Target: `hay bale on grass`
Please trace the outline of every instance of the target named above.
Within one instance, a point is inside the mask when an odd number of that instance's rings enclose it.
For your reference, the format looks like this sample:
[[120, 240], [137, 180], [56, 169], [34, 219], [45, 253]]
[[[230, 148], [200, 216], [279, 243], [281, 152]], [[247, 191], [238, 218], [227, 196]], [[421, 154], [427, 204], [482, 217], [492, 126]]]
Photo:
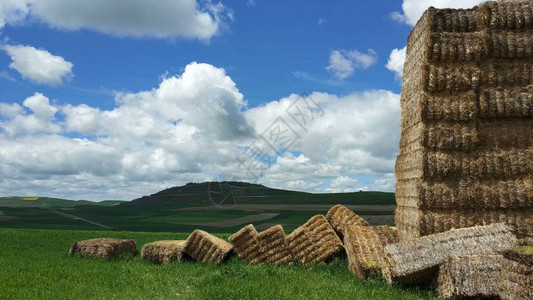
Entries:
[[501, 271], [504, 260], [503, 256], [499, 255], [470, 255], [466, 256], [461, 256], [453, 257], [439, 267], [438, 287], [438, 291], [441, 296], [446, 298], [453, 297], [497, 297], [499, 293], [498, 283], [501, 276]]
[[341, 253], [344, 249], [341, 241], [327, 220], [323, 215], [315, 215], [307, 221], [305, 225], [308, 236], [310, 237], [317, 250], [318, 256], [316, 259], [321, 262], [324, 262], [329, 260], [336, 255]]
[[505, 252], [503, 254], [506, 260], [503, 265], [502, 272], [499, 283], [500, 297], [505, 300], [529, 300], [533, 299], [533, 246], [518, 246], [513, 249]]
[[259, 234], [259, 239], [261, 243], [263, 256], [266, 257], [266, 261], [272, 263], [286, 265], [292, 265], [294, 261], [294, 258], [288, 247], [287, 242], [285, 238], [285, 233], [281, 225], [273, 226]]
[[131, 239], [123, 239], [101, 238], [92, 239], [76, 242], [73, 243], [69, 251], [70, 255], [78, 254], [82, 256], [95, 257], [107, 259], [123, 254], [136, 254], [137, 250], [135, 241]]
[[266, 258], [263, 253], [259, 235], [252, 223], [244, 227], [228, 238], [237, 253], [238, 257], [242, 259], [251, 264], [260, 264], [264, 262]]
[[388, 244], [398, 242], [397, 232], [394, 227], [384, 226], [366, 226], [354, 225], [347, 228], [344, 243], [348, 259], [348, 265], [351, 272], [355, 274], [361, 279], [365, 279], [371, 276], [387, 277], [388, 269], [384, 259], [383, 247]]
[[326, 217], [327, 220], [340, 238], [344, 238], [344, 230], [354, 225], [358, 225], [369, 226], [368, 222], [343, 205], [338, 204], [334, 206], [327, 212]]
[[315, 215], [304, 224], [295, 230], [289, 235], [286, 238], [287, 243], [290, 250], [294, 257], [300, 261], [304, 265], [309, 265], [320, 262], [325, 262], [343, 251], [343, 247], [341, 241], [329, 223], [323, 215]]
[[191, 234], [186, 241], [185, 246], [182, 252], [188, 255], [198, 262], [220, 264], [232, 252], [233, 246], [229, 243], [221, 239], [202, 230], [196, 229]]
[[311, 265], [315, 260], [319, 256], [315, 247], [311, 239], [307, 235], [305, 226], [301, 226], [296, 229], [290, 234], [286, 238], [287, 244], [290, 250], [293, 255], [301, 264], [306, 265]]
[[485, 226], [477, 226], [468, 228], [454, 229], [449, 231], [417, 238], [410, 241], [387, 245], [384, 249], [386, 261], [390, 267], [390, 276], [386, 278], [388, 282], [415, 283], [430, 279], [436, 272], [440, 264], [455, 256], [495, 254], [515, 246], [517, 240], [512, 232], [510, 227], [502, 223], [496, 223]]
[[168, 263], [172, 261], [180, 262], [183, 258], [183, 254], [182, 252], [185, 245], [186, 240], [163, 240], [150, 243], [144, 245], [141, 251], [141, 259], [150, 261], [154, 263], [160, 264], [164, 264]]

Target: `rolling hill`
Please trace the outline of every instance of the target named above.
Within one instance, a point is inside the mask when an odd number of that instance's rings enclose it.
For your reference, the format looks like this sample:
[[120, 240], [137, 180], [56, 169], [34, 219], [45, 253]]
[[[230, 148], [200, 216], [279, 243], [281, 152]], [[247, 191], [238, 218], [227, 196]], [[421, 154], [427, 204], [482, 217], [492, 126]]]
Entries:
[[317, 194], [268, 188], [262, 185], [239, 182], [203, 182], [174, 187], [130, 201], [104, 201], [100, 202], [80, 201], [53, 198], [9, 197], [0, 198], [0, 227], [21, 228], [108, 230], [187, 232], [200, 228], [213, 232], [227, 233], [234, 232], [246, 224], [253, 223], [260, 229], [267, 228], [274, 224], [281, 224], [289, 232], [303, 223], [313, 215], [326, 212], [332, 206], [339, 203], [347, 206], [364, 217], [372, 224], [393, 224], [393, 215], [395, 207], [395, 198], [393, 193], [377, 192], [366, 192]]

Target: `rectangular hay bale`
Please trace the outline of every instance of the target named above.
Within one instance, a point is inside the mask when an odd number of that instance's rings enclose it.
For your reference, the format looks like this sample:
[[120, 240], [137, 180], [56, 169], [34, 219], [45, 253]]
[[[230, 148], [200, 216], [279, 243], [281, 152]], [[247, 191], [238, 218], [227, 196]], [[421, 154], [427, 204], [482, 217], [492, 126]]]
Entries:
[[307, 235], [305, 226], [303, 225], [296, 229], [290, 234], [286, 238], [287, 244], [290, 250], [293, 255], [300, 263], [304, 265], [308, 265], [313, 264], [318, 256], [317, 250], [314, 245], [311, 239]]
[[82, 256], [95, 257], [108, 259], [123, 254], [136, 254], [137, 250], [135, 241], [131, 239], [124, 239], [102, 238], [96, 238], [87, 240], [74, 242], [71, 247], [69, 251], [70, 255], [78, 254]]
[[530, 1], [500, 1], [496, 2], [486, 2], [480, 5], [480, 11], [482, 23], [482, 26], [495, 30], [507, 30], [520, 31], [533, 29], [533, 6]]
[[313, 242], [318, 253], [319, 254], [316, 260], [322, 262], [329, 261], [333, 257], [341, 253], [344, 249], [341, 241], [327, 220], [324, 215], [315, 215], [307, 221], [305, 225], [307, 233]]
[[402, 206], [398, 206], [396, 210], [395, 222], [399, 232], [400, 241], [408, 241], [421, 236], [433, 234], [446, 231], [455, 228], [460, 228], [497, 223], [505, 223], [513, 228], [513, 232], [521, 239], [532, 237], [533, 233], [531, 229], [533, 225], [533, 209], [529, 208], [525, 209], [502, 209], [488, 210], [480, 209], [458, 210], [423, 210], [416, 207]]
[[454, 229], [444, 232], [394, 244], [387, 245], [384, 249], [386, 261], [390, 267], [390, 277], [385, 279], [389, 282], [414, 283], [429, 279], [438, 271], [438, 266], [454, 256], [497, 254], [497, 252], [506, 250], [515, 246], [517, 240], [512, 231], [511, 227], [501, 223], [497, 223], [485, 226], [478, 226], [466, 228]]
[[439, 295], [445, 298], [456, 297], [474, 297], [478, 298], [491, 297], [497, 297], [499, 294], [499, 287], [498, 283], [500, 279], [502, 267], [504, 263], [503, 255], [477, 255], [457, 256], [450, 259], [441, 265], [439, 269], [438, 286]]
[[[533, 209], [533, 178], [529, 178], [524, 175], [523, 179], [505, 180], [496, 180], [492, 179], [480, 180], [474, 186], [471, 179], [451, 178], [448, 180], [432, 181], [426, 180], [414, 180], [414, 183], [404, 185], [402, 190], [398, 191], [399, 196], [403, 198], [397, 203], [404, 206], [410, 206], [425, 210], [462, 210], [481, 209], [485, 211], [504, 209]], [[502, 169], [510, 170], [503, 166]], [[504, 166], [509, 166], [512, 164], [507, 164]]]
[[386, 278], [389, 271], [384, 259], [383, 247], [388, 244], [398, 242], [397, 232], [393, 227], [385, 226], [368, 226], [352, 225], [346, 229], [346, 233], [344, 242], [344, 246], [346, 250], [348, 261], [348, 266], [351, 273], [355, 274], [361, 279], [365, 279], [372, 276], [378, 276]]
[[368, 222], [343, 205], [338, 204], [334, 206], [327, 212], [326, 217], [327, 220], [340, 238], [344, 237], [344, 231], [348, 228], [355, 225], [368, 226]]
[[329, 223], [323, 215], [315, 215], [304, 224], [295, 230], [286, 237], [287, 243], [292, 254], [298, 260], [304, 265], [311, 265], [314, 263], [326, 262], [336, 255], [340, 254], [344, 249], [341, 241]]
[[237, 253], [238, 257], [253, 265], [263, 263], [266, 259], [262, 249], [261, 241], [258, 233], [253, 225], [249, 224], [244, 227], [234, 234], [228, 238]]
[[219, 264], [225, 260], [229, 256], [233, 249], [233, 246], [229, 243], [221, 239], [202, 230], [195, 229], [187, 239], [183, 252], [198, 262]]
[[183, 252], [182, 252], [186, 242], [185, 240], [162, 240], [145, 244], [142, 248], [141, 253], [141, 259], [150, 261], [157, 264], [166, 264], [174, 261], [181, 262], [183, 257]]
[[281, 225], [275, 225], [264, 231], [259, 234], [259, 239], [261, 243], [261, 251], [266, 258], [266, 261], [270, 263], [285, 265], [292, 265], [294, 260], [293, 256], [289, 249], [287, 242], [285, 238], [285, 233]]

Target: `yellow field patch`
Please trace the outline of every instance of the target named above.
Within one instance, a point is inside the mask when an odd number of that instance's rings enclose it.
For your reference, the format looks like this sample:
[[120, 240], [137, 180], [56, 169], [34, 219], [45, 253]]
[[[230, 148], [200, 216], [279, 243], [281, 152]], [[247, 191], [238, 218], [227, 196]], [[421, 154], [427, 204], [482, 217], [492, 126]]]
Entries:
[[22, 197], [19, 199], [23, 200], [28, 201], [35, 201], [39, 199], [38, 197]]

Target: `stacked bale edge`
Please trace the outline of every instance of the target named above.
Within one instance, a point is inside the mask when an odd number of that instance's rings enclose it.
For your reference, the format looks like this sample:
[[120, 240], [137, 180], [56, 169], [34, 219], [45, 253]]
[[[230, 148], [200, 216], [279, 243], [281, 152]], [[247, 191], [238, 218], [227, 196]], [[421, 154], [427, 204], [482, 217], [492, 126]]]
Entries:
[[186, 240], [162, 240], [145, 244], [141, 251], [141, 259], [150, 261], [157, 264], [165, 264], [174, 261], [178, 262], [182, 261], [183, 255], [183, 249], [185, 245]]
[[386, 278], [389, 283], [396, 282], [411, 284], [429, 280], [436, 274], [439, 265], [456, 256], [473, 255], [483, 255], [494, 254], [514, 247], [517, 241], [516, 236], [512, 233], [512, 228], [502, 223], [495, 223], [487, 226], [478, 226], [467, 228], [454, 229], [444, 232], [418, 238], [408, 241], [388, 245], [384, 247], [385, 258], [390, 269], [390, 273], [388, 278]]
[[409, 36], [403, 78], [401, 101], [402, 112], [400, 150], [396, 163], [396, 190], [397, 208], [395, 220], [402, 241], [451, 229], [497, 222], [505, 222], [513, 227], [520, 239], [533, 236], [533, 97], [533, 1], [509, 1], [505, 2], [488, 2], [471, 9], [427, 9]]
[[506, 251], [503, 254], [506, 259], [503, 264], [502, 273], [499, 283], [499, 295], [502, 300], [528, 300], [533, 299], [533, 246], [519, 246], [514, 249]]
[[388, 268], [385, 263], [383, 247], [389, 244], [398, 242], [397, 232], [394, 227], [384, 226], [370, 226], [352, 225], [345, 230], [344, 246], [347, 254], [348, 264], [349, 270], [361, 279], [365, 279], [372, 276], [388, 277]]
[[264, 262], [266, 258], [263, 253], [260, 239], [258, 233], [253, 225], [249, 224], [244, 227], [228, 238], [237, 253], [238, 257], [242, 259], [251, 264], [260, 264]]
[[366, 220], [365, 220], [343, 205], [338, 204], [332, 207], [326, 214], [326, 218], [339, 237], [343, 238], [345, 234], [344, 231], [348, 228], [354, 225], [360, 225], [367, 226], [369, 225]]
[[123, 239], [101, 238], [92, 239], [76, 242], [73, 243], [69, 251], [70, 255], [78, 254], [84, 256], [103, 258], [107, 259], [123, 254], [136, 254], [137, 250], [135, 241], [131, 239]]
[[227, 258], [233, 250], [233, 246], [229, 243], [221, 239], [202, 230], [196, 229], [191, 234], [186, 241], [183, 252], [195, 260], [199, 262], [219, 264]]
[[281, 225], [275, 225], [264, 231], [259, 234], [259, 240], [261, 243], [261, 252], [266, 259], [267, 262], [276, 264], [287, 265], [292, 265], [294, 260], [293, 256], [289, 249], [287, 242], [285, 238], [285, 233]]
[[296, 229], [286, 237], [287, 244], [294, 257], [303, 265], [312, 265], [313, 263], [326, 262], [336, 255], [341, 253], [344, 249], [341, 241], [329, 223], [323, 215], [315, 215], [304, 224]]
[[457, 297], [474, 297], [478, 298], [499, 297], [499, 287], [498, 283], [501, 276], [501, 270], [504, 263], [504, 259], [502, 255], [470, 255], [466, 256], [461, 256], [453, 257], [439, 267], [438, 290], [439, 294], [444, 298]]

